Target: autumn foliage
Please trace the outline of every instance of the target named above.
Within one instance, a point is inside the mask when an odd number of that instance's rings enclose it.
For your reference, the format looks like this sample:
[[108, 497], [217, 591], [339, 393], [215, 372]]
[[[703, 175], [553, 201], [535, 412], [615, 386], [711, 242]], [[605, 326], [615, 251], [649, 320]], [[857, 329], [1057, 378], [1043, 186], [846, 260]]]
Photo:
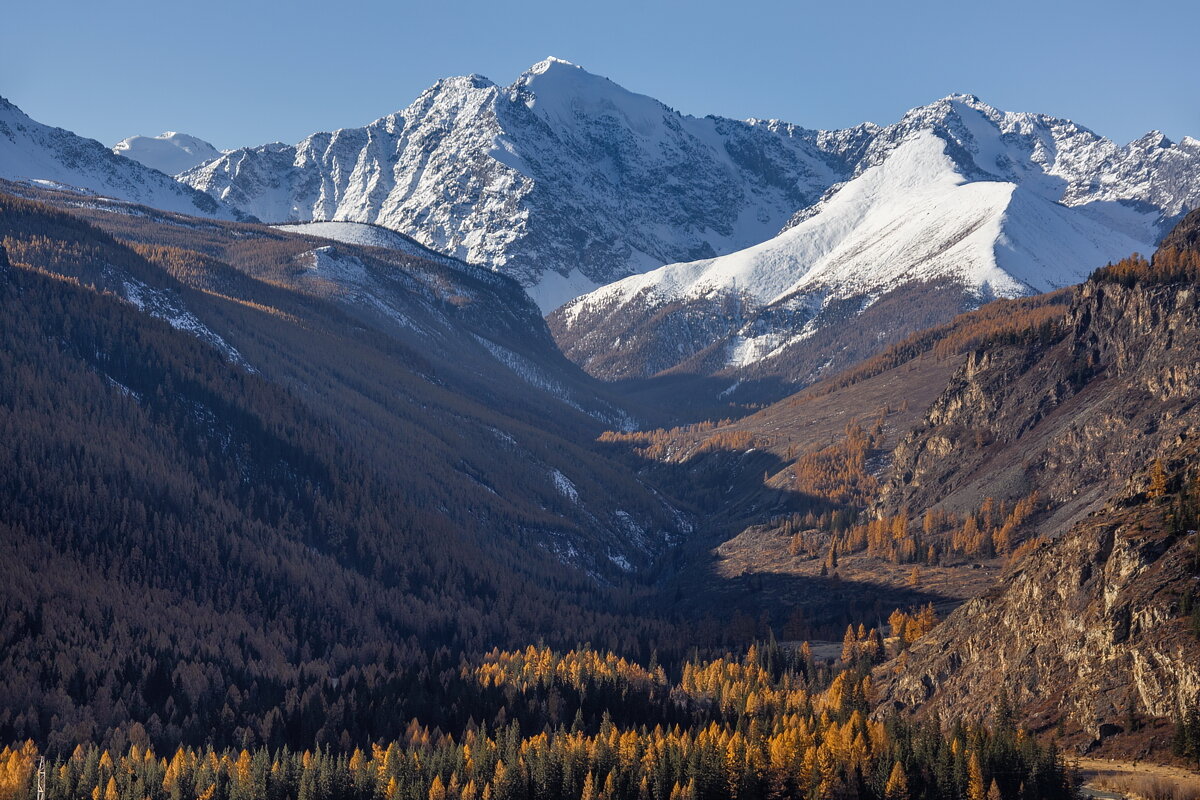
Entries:
[[[1063, 800], [1071, 796], [1062, 757], [1000, 719], [992, 727], [959, 724], [947, 730], [867, 715], [872, 701], [871, 677], [855, 668], [838, 672], [824, 685], [811, 682], [802, 659], [773, 647], [754, 647], [742, 657], [689, 662], [676, 682], [667, 681], [661, 670], [643, 667], [588, 649], [559, 653], [540, 648], [493, 653], [441, 679], [450, 690], [459, 682], [489, 687], [497, 704], [533, 708], [566, 701], [569, 723], [480, 723], [453, 734], [412, 720], [400, 738], [363, 748], [303, 750], [180, 748], [161, 753], [136, 742], [119, 753], [88, 745], [51, 757], [48, 764], [48, 800], [519, 800], [767, 800], [787, 797], [928, 800], [968, 796], [982, 782], [996, 782], [1014, 797], [1023, 785], [1027, 796]], [[649, 725], [606, 712], [595, 719], [574, 713], [562, 692], [591, 686], [625, 690], [642, 698], [643, 711], [659, 718], [682, 712], [684, 722]], [[28, 743], [0, 749], [0, 800], [28, 800], [37, 749]]]
[[1099, 269], [1092, 274], [1091, 280], [1102, 283], [1117, 283], [1128, 287], [1138, 284], [1200, 283], [1200, 250], [1186, 249], [1167, 246], [1158, 249], [1149, 261], [1138, 253]]

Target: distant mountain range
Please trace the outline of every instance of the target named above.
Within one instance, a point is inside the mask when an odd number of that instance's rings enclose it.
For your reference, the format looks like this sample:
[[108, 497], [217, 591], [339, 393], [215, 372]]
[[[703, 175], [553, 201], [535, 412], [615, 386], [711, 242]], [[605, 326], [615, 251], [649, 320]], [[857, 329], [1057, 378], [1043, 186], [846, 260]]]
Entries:
[[[1176, 145], [1153, 133], [1122, 148], [1074, 123], [1041, 115], [1000, 112], [972, 96], [952, 96], [910, 112], [898, 123], [874, 133], [850, 180], [831, 188], [822, 200], [798, 212], [777, 237], [733, 254], [668, 266], [612, 284], [575, 300], [550, 317], [564, 351], [595, 374], [610, 378], [646, 376], [669, 370], [736, 376], [779, 374], [804, 382], [823, 370], [843, 368], [878, 346], [993, 298], [1026, 295], [1080, 282], [1096, 267], [1134, 252], [1148, 252], [1179, 214], [1200, 202], [1200, 141], [1188, 138]], [[874, 346], [847, 349], [844, 336], [814, 338], [820, 330], [858, 325], [857, 338], [879, 340]], [[899, 292], [909, 299], [871, 321], [848, 322]], [[930, 319], [928, 292], [917, 287], [941, 286], [944, 311]]]
[[[187, 183], [267, 221], [345, 220], [376, 223], [409, 234], [430, 247], [517, 277], [547, 312], [585, 291], [668, 263], [708, 260], [756, 245], [820, 213], [844, 187], [904, 149], [905, 169], [893, 164], [867, 178], [895, 200], [912, 188], [942, 181], [1014, 183], [1024, 189], [1012, 203], [1027, 206], [1024, 195], [1080, 209], [1085, 219], [1058, 213], [1040, 231], [1052, 237], [1064, 225], [1069, 235], [1102, 238], [1097, 250], [1116, 257], [1131, 238], [1149, 249], [1168, 220], [1200, 201], [1192, 179], [1200, 172], [1200, 143], [1188, 138], [1177, 145], [1154, 133], [1123, 148], [1070, 121], [1042, 115], [1002, 113], [969, 96], [955, 96], [912, 110], [897, 124], [821, 132], [775, 121], [693, 118], [553, 57], [533, 66], [506, 87], [477, 75], [441, 80], [405, 109], [363, 127], [313, 135], [293, 146], [276, 143], [231, 151], [180, 176]], [[884, 267], [884, 280], [871, 279], [871, 265], [894, 255], [887, 240], [841, 269], [837, 243], [855, 249], [889, 231], [877, 204], [860, 197], [855, 211], [801, 253], [784, 253], [738, 284], [760, 306], [807, 277], [805, 285], [845, 283], [838, 273], [819, 279], [813, 270], [862, 272], [854, 287], [875, 291], [905, 274], [945, 271], [922, 265], [939, 240]], [[995, 224], [1010, 206], [1003, 187], [991, 196], [965, 198], [986, 190], [946, 193], [923, 213], [941, 214], [938, 202], [972, 206]], [[1029, 239], [1034, 234], [1018, 218], [975, 234], [974, 269], [989, 238]], [[1018, 274], [998, 282], [996, 294], [1047, 284], [1077, 271], [1067, 264], [1047, 276]], [[931, 131], [945, 149], [914, 163], [908, 144]], [[716, 289], [733, 287], [726, 281], [693, 266], [694, 280]], [[740, 345], [735, 359], [772, 348], [766, 341]], [[677, 279], [654, 278], [658, 297], [671, 297]], [[862, 223], [883, 225], [883, 230], [850, 236], [839, 231]], [[940, 235], [959, 236], [962, 225], [949, 224]], [[644, 285], [636, 280], [619, 290], [623, 295]], [[910, 226], [897, 233], [927, 239]], [[972, 226], [979, 213], [969, 212], [962, 224]]]
[[230, 220], [246, 219], [247, 215], [223, 202], [178, 182], [162, 172], [118, 155], [102, 144], [62, 129], [48, 126], [31, 119], [13, 104], [0, 97], [0, 178], [53, 188], [72, 190], [86, 195], [93, 194], [173, 212]]
[[180, 176], [183, 181], [269, 221], [344, 220], [371, 222], [408, 233], [432, 248], [506, 272], [527, 287], [545, 312], [599, 285], [679, 259], [712, 257], [771, 237], [797, 210], [815, 202], [830, 185], [851, 175], [858, 150], [868, 142], [873, 126], [828, 134], [780, 123], [689, 117], [564, 61], [552, 58], [536, 64], [505, 87], [477, 75], [440, 80], [405, 109], [362, 127], [315, 134], [293, 146], [278, 143], [235, 150]]
[[[76, 136], [37, 124], [6, 103], [9, 154], [0, 161], [0, 176], [76, 187], [165, 209], [223, 217], [252, 216], [270, 223], [337, 222], [367, 224], [404, 234], [419, 246], [512, 276], [535, 298], [564, 353], [603, 379], [645, 377], [670, 372], [720, 377], [719, 392], [738, 382], [740, 399], [753, 399], [754, 379], [802, 384], [858, 361], [911, 333], [992, 299], [1033, 293], [1081, 281], [1096, 266], [1136, 251], [1149, 252], [1172, 222], [1200, 201], [1200, 141], [1186, 137], [1177, 144], [1154, 132], [1122, 147], [1067, 119], [1001, 111], [970, 95], [954, 95], [912, 110], [896, 123], [821, 132], [775, 121], [689, 117], [563, 60], [549, 58], [502, 87], [478, 75], [441, 80], [405, 109], [363, 127], [314, 134], [296, 145], [272, 144], [220, 153], [205, 141], [180, 133], [126, 139], [113, 149], [129, 158], [115, 159]], [[132, 161], [177, 174], [181, 185], [131, 165]]]

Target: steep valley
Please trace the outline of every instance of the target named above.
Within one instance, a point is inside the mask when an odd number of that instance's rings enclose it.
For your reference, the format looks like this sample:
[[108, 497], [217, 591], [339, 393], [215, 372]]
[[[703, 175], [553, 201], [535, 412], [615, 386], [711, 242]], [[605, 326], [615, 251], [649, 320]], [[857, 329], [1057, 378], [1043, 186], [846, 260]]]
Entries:
[[721, 423], [606, 436], [637, 453], [644, 475], [683, 468], [695, 503], [714, 502], [709, 525], [676, 556], [675, 602], [734, 610], [750, 630], [769, 627], [789, 638], [835, 639], [855, 618], [882, 629], [889, 609], [931, 602], [947, 621], [875, 672], [881, 707], [942, 720], [988, 719], [1003, 692], [1026, 724], [1080, 748], [1160, 758], [1170, 750], [1171, 726], [1195, 700], [1200, 647], [1190, 615], [1197, 582], [1197, 418], [1200, 311], [1192, 233], [1200, 217], [1192, 214], [1165, 242], [1153, 264], [1134, 258], [1103, 269], [1077, 289], [989, 306], [914, 337], [860, 366], [753, 414]]

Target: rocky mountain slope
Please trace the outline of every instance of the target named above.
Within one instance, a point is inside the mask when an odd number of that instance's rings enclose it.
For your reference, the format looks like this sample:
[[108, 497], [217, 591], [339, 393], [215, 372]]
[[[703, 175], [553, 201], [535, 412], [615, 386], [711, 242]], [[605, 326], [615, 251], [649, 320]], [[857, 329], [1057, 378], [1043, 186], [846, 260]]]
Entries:
[[[1087, 750], [1118, 734], [1134, 734], [1139, 726], [1175, 720], [1200, 697], [1200, 647], [1184, 597], [1193, 595], [1197, 581], [1196, 532], [1172, 532], [1168, 518], [1170, 501], [1151, 502], [1134, 497], [1113, 503], [1052, 540], [1039, 543], [989, 591], [961, 607], [929, 635], [918, 641], [899, 663], [886, 665], [875, 672], [883, 707], [935, 716], [946, 721], [962, 718], [988, 719], [1005, 694], [1023, 721], [1042, 733], [1059, 726], [1070, 743]], [[1162, 736], [1136, 757], [1165, 750]], [[1190, 472], [1179, 481], [1195, 481]]]
[[[1153, 134], [1122, 148], [1073, 123], [1040, 115], [1000, 112], [971, 96], [953, 96], [908, 113], [903, 120], [876, 133], [858, 161], [855, 176], [797, 215], [779, 236], [746, 250], [713, 259], [672, 265], [609, 285], [573, 301], [552, 316], [552, 329], [566, 352], [593, 373], [609, 378], [644, 376], [670, 369], [736, 376], [775, 374], [805, 382], [818, 365], [847, 366], [859, 353], [847, 354], [812, 340], [822, 330], [845, 323], [898, 293], [920, 284], [956, 287], [960, 301], [945, 305], [942, 319], [920, 319], [915, 326], [898, 313], [867, 327], [884, 345], [925, 325], [944, 321], [961, 309], [995, 298], [1020, 296], [1079, 282], [1098, 264], [1152, 248], [1173, 219], [1199, 201], [1200, 143], [1188, 138], [1176, 146]], [[705, 335], [688, 335], [698, 325]]]
[[178, 132], [169, 131], [154, 137], [148, 137], [139, 135], [126, 138], [112, 147], [113, 152], [169, 175], [178, 174], [220, 156], [221, 152], [209, 143], [199, 138]]
[[294, 146], [275, 144], [235, 151], [179, 177], [189, 184], [271, 222], [338, 220], [370, 222], [407, 233], [432, 248], [503, 271], [527, 286], [545, 311], [601, 284], [669, 262], [726, 253], [771, 237], [798, 209], [814, 203], [830, 185], [851, 175], [856, 155], [875, 129], [871, 125], [834, 133], [811, 131], [782, 123], [686, 117], [651, 98], [630, 92], [577, 66], [552, 58], [535, 65], [506, 87], [477, 75], [441, 80], [405, 109], [362, 128], [315, 134]]
[[116, 154], [95, 140], [87, 139], [65, 130], [44, 125], [32, 119], [7, 100], [0, 98], [0, 178], [43, 186], [74, 190], [85, 195], [99, 195], [168, 211], [226, 220], [245, 219], [245, 214], [223, 202], [180, 183], [162, 172]]
[[1129, 479], [1167, 448], [1194, 437], [1200, 428], [1196, 413], [1200, 395], [1200, 368], [1194, 356], [1200, 347], [1200, 307], [1194, 287], [1170, 284], [1126, 286], [1094, 279], [1083, 285], [1057, 331], [1041, 342], [985, 348], [972, 353], [917, 425], [894, 451], [894, 467], [880, 491], [876, 506], [882, 515], [937, 506], [961, 512], [977, 507], [981, 496], [1010, 501], [1039, 491], [1056, 510], [1045, 522], [1048, 530], [1061, 530], [1105, 504]]
[[1193, 213], [1171, 234], [1151, 264], [1133, 259], [1105, 269], [1080, 289], [1056, 332], [1037, 342], [994, 346], [974, 352], [912, 432], [899, 445], [877, 509], [882, 515], [932, 508], [968, 513], [987, 496], [1002, 502], [1037, 491], [1049, 509], [1036, 527], [1041, 539], [1020, 551], [997, 586], [965, 605], [898, 662], [877, 673], [884, 701], [900, 709], [943, 717], [984, 716], [1004, 691], [1022, 715], [1041, 729], [1060, 725], [1080, 747], [1178, 717], [1200, 697], [1200, 641], [1192, 610], [1200, 568], [1200, 475], [1196, 470], [1200, 432], [1200, 369], [1195, 358], [1200, 344], [1200, 252], [1174, 249], [1192, 242], [1200, 219]]

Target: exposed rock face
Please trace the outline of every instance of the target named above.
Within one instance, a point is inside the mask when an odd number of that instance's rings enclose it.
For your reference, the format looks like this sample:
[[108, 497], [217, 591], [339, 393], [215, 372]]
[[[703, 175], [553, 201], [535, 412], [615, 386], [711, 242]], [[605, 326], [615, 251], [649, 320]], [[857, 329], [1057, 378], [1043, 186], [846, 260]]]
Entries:
[[885, 708], [917, 709], [948, 721], [959, 716], [986, 720], [1004, 690], [1035, 730], [1062, 723], [1083, 745], [1123, 728], [1129, 708], [1141, 716], [1171, 717], [1200, 695], [1200, 644], [1179, 613], [1179, 593], [1195, 584], [1192, 558], [1196, 533], [1175, 538], [1164, 532], [1162, 507], [1140, 506], [1132, 509], [1109, 509], [1108, 513], [1084, 521], [1060, 539], [1042, 543], [988, 593], [965, 604], [932, 633], [915, 643], [900, 667], [895, 661], [879, 669], [876, 676]]
[[1185, 216], [1181, 221], [1161, 242], [1161, 247], [1171, 247], [1190, 250], [1200, 250], [1200, 207]]
[[293, 147], [277, 143], [236, 150], [179, 176], [181, 180], [272, 222], [343, 220], [374, 223], [407, 233], [431, 248], [502, 271], [528, 287], [545, 312], [601, 284], [680, 259], [703, 258], [744, 247], [774, 235], [796, 209], [814, 203], [829, 186], [848, 177], [856, 147], [876, 130], [870, 124], [828, 134], [779, 123], [690, 117], [559, 59], [546, 59], [504, 88], [479, 75], [442, 79], [406, 108], [361, 128], [314, 134]]
[[895, 450], [893, 468], [877, 503], [883, 513], [940, 506], [959, 511], [974, 510], [982, 497], [1012, 500], [1037, 491], [1057, 509], [1044, 522], [1047, 530], [1060, 532], [1089, 511], [1095, 511], [1161, 451], [1200, 434], [1200, 420], [1196, 413], [1200, 392], [1200, 293], [1194, 285], [1123, 286], [1092, 281], [1081, 287], [1060, 328], [1037, 341], [983, 348], [973, 353], [917, 426]]
[[[1004, 691], [1036, 730], [1061, 724], [1081, 748], [1126, 728], [1128, 716], [1170, 718], [1200, 698], [1200, 645], [1182, 603], [1198, 589], [1199, 534], [1180, 525], [1172, 492], [1196, 491], [1200, 413], [1200, 293], [1195, 283], [1142, 281], [1130, 286], [1095, 278], [1077, 289], [1063, 321], [1022, 342], [994, 343], [973, 352], [918, 426], [900, 444], [876, 510], [884, 514], [940, 506], [961, 512], [975, 509], [984, 496], [1011, 500], [1038, 490], [1054, 509], [1040, 521], [1041, 541], [1029, 546], [992, 590], [961, 607], [899, 660], [880, 667], [877, 675], [883, 707], [942, 718], [987, 718]], [[1171, 478], [1166, 498], [1152, 497], [1152, 463], [1160, 460]], [[1200, 217], [1193, 215], [1166, 240], [1191, 243]]]

